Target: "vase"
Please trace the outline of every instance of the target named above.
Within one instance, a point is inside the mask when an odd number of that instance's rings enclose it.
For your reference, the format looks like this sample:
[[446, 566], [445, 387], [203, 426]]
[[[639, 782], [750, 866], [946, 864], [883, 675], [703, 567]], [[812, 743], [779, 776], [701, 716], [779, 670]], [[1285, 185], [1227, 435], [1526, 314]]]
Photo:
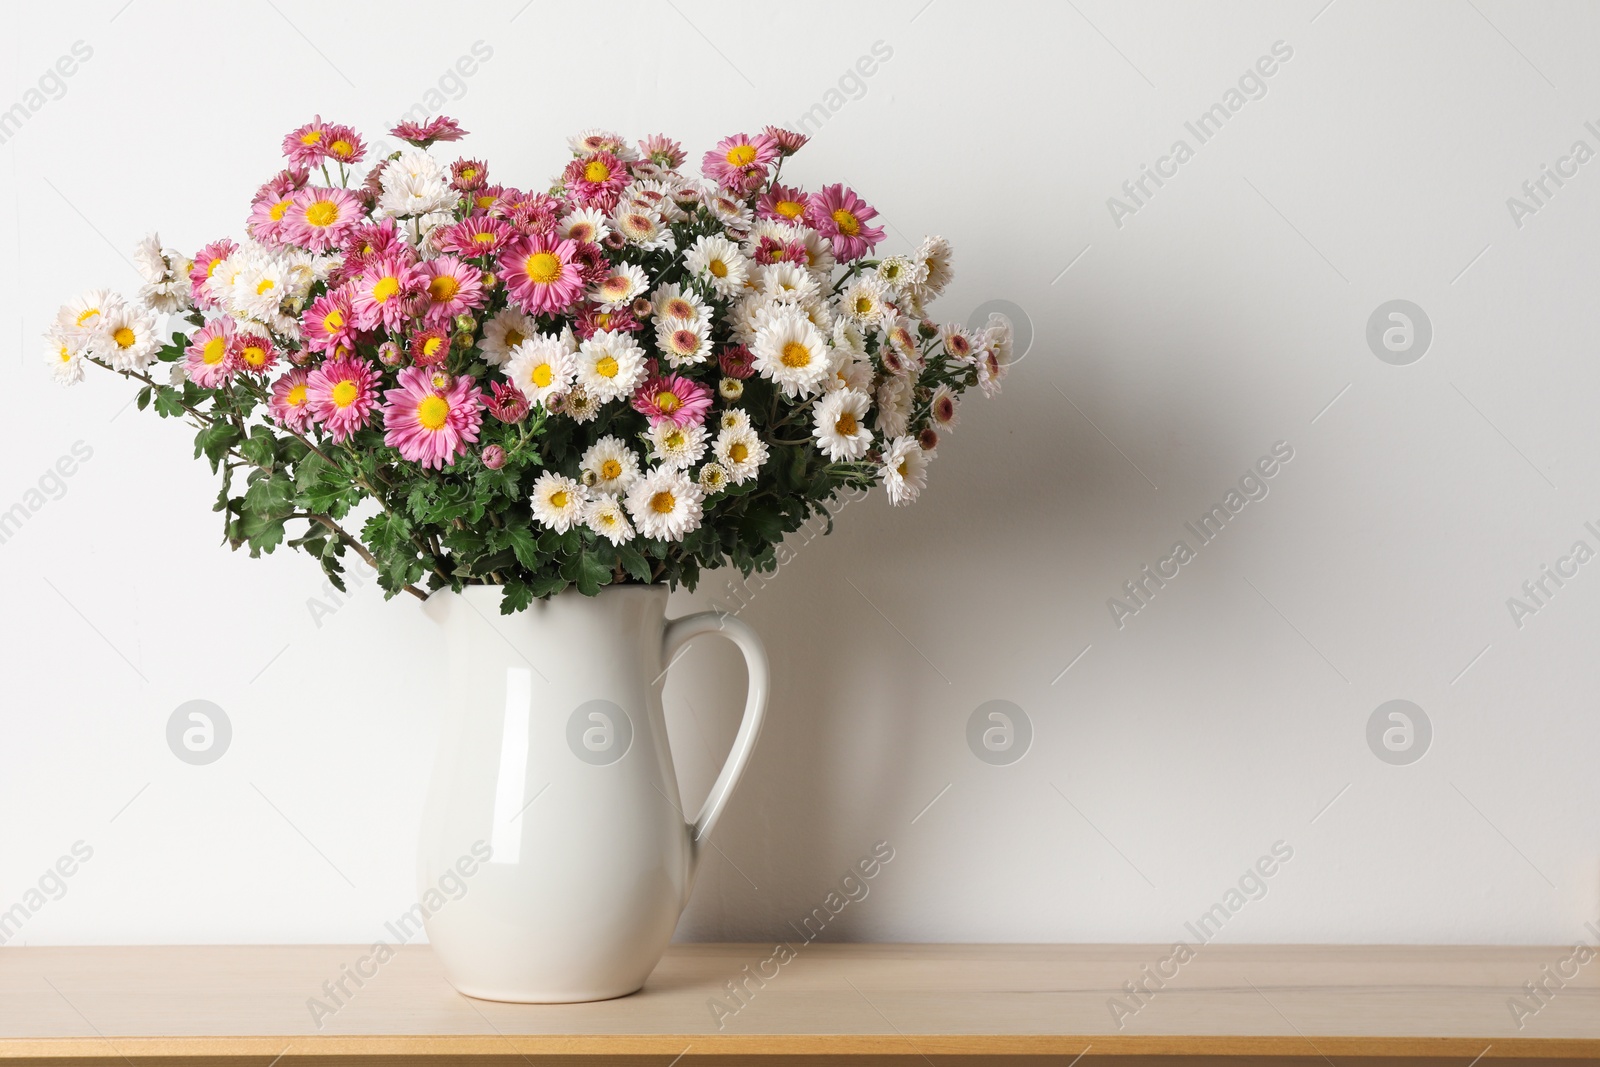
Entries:
[[[548, 1003], [610, 999], [638, 991], [663, 954], [691, 892], [702, 852], [750, 758], [763, 722], [769, 669], [761, 642], [750, 627], [723, 612], [707, 612], [666, 620], [667, 588], [623, 585], [606, 588], [592, 598], [570, 589], [509, 616], [500, 615], [501, 589], [482, 585], [433, 593], [422, 608], [443, 630], [450, 691], [420, 839], [418, 913], [449, 981], [463, 994], [489, 1000]], [[683, 815], [660, 695], [668, 670], [688, 641], [709, 633], [731, 639], [745, 655], [748, 695], [733, 747], [695, 819]]]

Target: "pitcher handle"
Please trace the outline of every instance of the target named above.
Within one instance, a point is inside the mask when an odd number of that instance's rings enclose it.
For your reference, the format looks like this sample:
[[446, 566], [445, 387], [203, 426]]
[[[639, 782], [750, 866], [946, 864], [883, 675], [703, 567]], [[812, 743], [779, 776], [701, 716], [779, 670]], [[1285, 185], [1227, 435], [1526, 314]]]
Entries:
[[747, 697], [741, 723], [730, 752], [697, 817], [689, 827], [691, 850], [691, 881], [700, 856], [700, 846], [709, 836], [719, 819], [751, 756], [763, 724], [769, 684], [768, 661], [760, 639], [751, 627], [726, 612], [706, 611], [670, 620], [664, 628], [662, 642], [662, 660], [670, 670], [676, 652], [694, 638], [706, 634], [719, 634], [733, 642], [743, 654], [748, 674]]

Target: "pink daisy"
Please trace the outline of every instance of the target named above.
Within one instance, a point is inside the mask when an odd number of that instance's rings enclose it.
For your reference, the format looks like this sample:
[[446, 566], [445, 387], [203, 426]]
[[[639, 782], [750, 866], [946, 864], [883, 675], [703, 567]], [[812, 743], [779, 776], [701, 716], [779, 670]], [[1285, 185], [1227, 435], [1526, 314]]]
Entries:
[[719, 362], [723, 375], [740, 380], [750, 378], [753, 372], [754, 356], [745, 345], [740, 344], [727, 347], [720, 353]]
[[803, 241], [779, 242], [775, 237], [763, 236], [758, 244], [753, 257], [758, 264], [769, 265], [776, 262], [789, 262], [804, 266], [808, 264], [809, 256]]
[[230, 379], [238, 369], [238, 361], [233, 350], [235, 327], [231, 318], [222, 317], [212, 320], [193, 335], [185, 351], [184, 370], [187, 378], [202, 388], [214, 389]]
[[682, 165], [687, 157], [680, 143], [662, 134], [652, 134], [639, 142], [639, 151], [644, 158], [661, 167], [672, 170]]
[[512, 300], [527, 314], [558, 312], [568, 307], [582, 296], [583, 282], [577, 267], [573, 262], [575, 243], [569, 240], [555, 240], [550, 234], [530, 237], [521, 237], [510, 243], [500, 256], [501, 274]]
[[414, 334], [409, 345], [409, 352], [413, 365], [420, 367], [428, 367], [444, 363], [448, 358], [451, 346], [450, 334], [446, 328], [433, 327]]
[[630, 175], [622, 162], [610, 152], [599, 152], [573, 160], [564, 169], [563, 178], [568, 193], [581, 205], [599, 207], [608, 211], [614, 206], [622, 190], [630, 182]]
[[285, 218], [283, 237], [289, 242], [316, 252], [326, 251], [336, 247], [343, 238], [362, 218], [362, 205], [354, 194], [344, 189], [308, 187], [298, 192]]
[[421, 268], [402, 256], [382, 255], [370, 259], [353, 288], [352, 306], [358, 329], [373, 330], [380, 326], [392, 330], [398, 329], [412, 314], [413, 305], [412, 298], [424, 292], [425, 275]]
[[622, 308], [612, 311], [604, 311], [598, 305], [590, 303], [585, 305], [580, 311], [573, 325], [574, 333], [582, 340], [589, 340], [597, 331], [606, 330], [614, 332], [634, 332], [640, 328], [640, 324], [632, 313], [631, 308]]
[[703, 422], [711, 403], [711, 393], [706, 387], [681, 376], [652, 374], [644, 380], [634, 393], [631, 403], [634, 409], [647, 417], [653, 426], [667, 421], [679, 427]]
[[753, 137], [740, 133], [724, 139], [712, 150], [704, 154], [701, 171], [708, 177], [731, 188], [743, 188], [746, 176], [755, 173], [764, 174], [765, 167], [778, 158], [780, 153], [777, 143], [764, 133]]
[[758, 217], [787, 223], [796, 224], [803, 222], [810, 197], [801, 190], [774, 183], [757, 201], [756, 212]]
[[379, 380], [375, 367], [363, 359], [345, 356], [327, 361], [309, 374], [306, 384], [307, 400], [314, 420], [323, 425], [335, 443], [341, 443], [365, 426], [377, 403], [376, 391]]
[[454, 119], [442, 116], [438, 116], [425, 123], [403, 121], [390, 130], [391, 134], [420, 148], [426, 148], [437, 142], [452, 142], [460, 139], [467, 134]]
[[309, 172], [305, 166], [291, 166], [279, 172], [259, 187], [255, 195], [257, 199], [271, 196], [286, 197], [298, 191], [307, 184]]
[[326, 130], [322, 143], [323, 150], [326, 157], [342, 164], [349, 165], [360, 161], [365, 156], [366, 146], [357, 132], [351, 127], [343, 125], [330, 125]]
[[302, 315], [301, 327], [307, 346], [315, 351], [331, 351], [338, 348], [348, 348], [353, 345], [356, 328], [350, 290], [342, 286], [314, 300]]
[[809, 141], [808, 135], [778, 127], [769, 125], [764, 128], [763, 133], [771, 138], [778, 147], [781, 154], [786, 157], [795, 154]]
[[806, 218], [812, 227], [829, 239], [836, 258], [843, 263], [861, 258], [885, 236], [882, 227], [871, 227], [866, 224], [878, 215], [877, 211], [840, 182], [826, 187], [809, 199]]
[[528, 415], [530, 408], [529, 401], [518, 387], [508, 382], [491, 382], [492, 395], [485, 399], [488, 409], [495, 418], [503, 422], [513, 424], [521, 422]]
[[398, 387], [386, 391], [384, 414], [385, 444], [398, 449], [404, 459], [435, 469], [450, 465], [477, 440], [482, 418], [482, 398], [471, 377], [460, 377], [440, 389], [427, 371], [412, 367], [398, 371]]
[[475, 191], [471, 196], [472, 208], [472, 213], [476, 215], [487, 213], [495, 204], [505, 190], [503, 186], [497, 185], [489, 185]]
[[286, 135], [282, 143], [283, 153], [293, 165], [309, 167], [319, 164], [324, 157], [324, 141], [327, 135], [328, 124], [323, 123], [319, 114], [310, 122]]
[[206, 245], [196, 253], [189, 274], [191, 285], [191, 298], [198, 308], [213, 308], [221, 306], [207, 291], [205, 285], [217, 263], [236, 252], [239, 246], [229, 238], [223, 238]]
[[471, 259], [496, 253], [513, 234], [511, 226], [504, 221], [483, 216], [475, 216], [435, 231], [434, 243], [442, 252], [451, 253]]
[[461, 158], [451, 164], [451, 185], [459, 192], [468, 192], [484, 186], [487, 181], [487, 166], [482, 160]]
[[251, 212], [246, 223], [247, 231], [253, 239], [264, 245], [275, 246], [283, 241], [284, 217], [292, 206], [294, 193], [287, 192], [280, 194], [269, 193], [259, 197], [253, 202]]
[[304, 431], [311, 423], [311, 408], [308, 402], [308, 388], [307, 383], [310, 371], [302, 367], [295, 367], [279, 378], [272, 385], [269, 409], [272, 416], [279, 424], [291, 430]]
[[278, 353], [270, 337], [258, 333], [241, 331], [237, 334], [233, 346], [233, 353], [240, 371], [264, 376], [277, 364]]
[[483, 305], [486, 297], [482, 287], [482, 271], [454, 256], [442, 255], [423, 264], [425, 293], [428, 300], [424, 314], [428, 324], [448, 323], [451, 318]]

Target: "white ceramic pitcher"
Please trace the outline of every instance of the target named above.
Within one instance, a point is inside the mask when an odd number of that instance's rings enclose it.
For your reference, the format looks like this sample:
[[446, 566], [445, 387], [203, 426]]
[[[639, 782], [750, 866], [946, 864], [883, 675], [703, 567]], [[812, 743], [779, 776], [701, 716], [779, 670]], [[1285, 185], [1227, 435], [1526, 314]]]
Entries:
[[[445, 590], [431, 596], [424, 609], [443, 629], [449, 662], [450, 698], [423, 822], [417, 874], [427, 933], [452, 985], [470, 997], [517, 1002], [572, 1002], [613, 998], [637, 991], [662, 956], [692, 889], [700, 854], [752, 754], [763, 720], [768, 684], [768, 662], [755, 631], [734, 617], [712, 611], [666, 621], [667, 589], [657, 586], [610, 586], [593, 598], [569, 590], [511, 616], [499, 614], [500, 588], [475, 585], [458, 594]], [[749, 694], [733, 748], [696, 819], [684, 818], [660, 700], [664, 679], [675, 656], [695, 636], [721, 633], [745, 654]]]

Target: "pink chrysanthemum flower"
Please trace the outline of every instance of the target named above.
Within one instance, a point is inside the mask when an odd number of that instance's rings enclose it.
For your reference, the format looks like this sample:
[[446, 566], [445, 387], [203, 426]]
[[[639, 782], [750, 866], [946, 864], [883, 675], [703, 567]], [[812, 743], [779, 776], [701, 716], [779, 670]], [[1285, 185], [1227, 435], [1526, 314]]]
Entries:
[[662, 134], [652, 134], [639, 142], [639, 149], [641, 156], [660, 167], [670, 170], [675, 170], [688, 158], [680, 143]]
[[282, 170], [260, 186], [255, 195], [255, 199], [270, 197], [288, 197], [307, 185], [310, 170], [303, 166], [291, 166]]
[[429, 325], [445, 323], [456, 316], [482, 306], [486, 298], [482, 285], [483, 271], [451, 255], [442, 255], [423, 264], [424, 282], [424, 293], [427, 299], [425, 318]]
[[283, 243], [284, 218], [292, 206], [294, 193], [289, 191], [278, 195], [270, 192], [254, 200], [246, 226], [247, 231], [254, 240], [269, 247]]
[[220, 306], [217, 300], [208, 293], [206, 284], [217, 263], [236, 252], [239, 246], [229, 238], [223, 238], [206, 245], [196, 253], [189, 274], [191, 285], [191, 297], [197, 308], [215, 308]]
[[529, 414], [530, 406], [528, 399], [517, 386], [509, 382], [491, 382], [492, 395], [486, 399], [486, 403], [489, 410], [496, 419], [509, 424], [519, 423]]
[[352, 127], [344, 125], [328, 125], [322, 141], [323, 153], [327, 158], [345, 165], [352, 165], [365, 157], [366, 147], [364, 141]]
[[230, 379], [239, 367], [233, 348], [235, 329], [232, 318], [221, 317], [212, 320], [193, 334], [185, 351], [184, 371], [187, 378], [202, 388], [214, 389]]
[[703, 156], [702, 172], [709, 178], [731, 188], [743, 188], [746, 176], [753, 173], [764, 174], [765, 168], [780, 156], [778, 144], [765, 134], [751, 136], [741, 133], [726, 138]]
[[304, 431], [310, 425], [312, 412], [308, 399], [308, 380], [310, 371], [302, 367], [294, 367], [272, 384], [269, 410], [274, 420], [286, 428], [297, 432]]
[[763, 132], [777, 144], [780, 152], [783, 156], [790, 156], [799, 151], [809, 140], [809, 136], [795, 131], [769, 125], [764, 128]]
[[356, 319], [353, 309], [350, 290], [343, 286], [316, 299], [301, 316], [302, 334], [309, 349], [317, 351], [329, 351], [353, 346], [356, 329]]
[[849, 262], [860, 258], [884, 238], [884, 229], [866, 224], [878, 215], [877, 211], [840, 182], [826, 187], [810, 197], [806, 218], [812, 227], [829, 239], [835, 256], [841, 262]]
[[381, 326], [390, 330], [398, 329], [412, 314], [412, 298], [424, 292], [425, 276], [421, 268], [402, 256], [382, 255], [369, 260], [359, 280], [354, 284], [352, 304], [358, 329], [373, 330]]
[[418, 123], [411, 121], [403, 121], [390, 130], [391, 134], [419, 148], [426, 148], [436, 142], [452, 142], [460, 139], [467, 134], [455, 120], [444, 116], [438, 116], [425, 123]]
[[277, 364], [278, 352], [271, 338], [261, 333], [239, 331], [235, 338], [233, 346], [233, 352], [239, 371], [260, 375], [265, 375]]
[[780, 262], [788, 262], [803, 266], [808, 263], [809, 257], [804, 242], [797, 240], [782, 243], [772, 236], [763, 236], [758, 243], [753, 256], [757, 263], [765, 265]]
[[793, 224], [799, 224], [804, 222], [810, 196], [798, 189], [788, 187], [776, 182], [757, 201], [756, 212], [758, 217]]
[[504, 221], [483, 216], [475, 216], [435, 231], [434, 244], [442, 252], [451, 253], [470, 259], [478, 258], [496, 253], [513, 234], [512, 227]]
[[314, 420], [324, 427], [335, 443], [341, 443], [365, 426], [377, 403], [378, 372], [369, 362], [359, 358], [342, 356], [323, 363], [309, 374], [306, 385], [308, 402]]
[[748, 379], [754, 372], [754, 357], [747, 347], [740, 343], [726, 348], [720, 353], [719, 362], [723, 374], [728, 377], [741, 380]]
[[286, 135], [282, 143], [283, 154], [293, 165], [309, 167], [319, 164], [324, 157], [324, 144], [329, 124], [324, 124], [319, 115], [310, 122]]
[[569, 240], [555, 240], [551, 234], [519, 238], [509, 244], [500, 257], [501, 274], [512, 300], [521, 310], [530, 315], [560, 311], [570, 306], [582, 296], [584, 286], [579, 270], [573, 262], [575, 243]]
[[644, 380], [634, 393], [631, 402], [633, 409], [646, 416], [652, 425], [669, 422], [676, 426], [697, 425], [703, 422], [711, 403], [711, 393], [706, 387], [681, 376], [652, 374]]
[[585, 305], [580, 311], [573, 325], [574, 332], [580, 340], [588, 340], [597, 332], [604, 330], [615, 332], [635, 332], [640, 328], [640, 324], [629, 308], [621, 308], [611, 311], [602, 310], [599, 305], [590, 303]]
[[501, 195], [505, 192], [505, 187], [498, 185], [489, 185], [475, 191], [470, 198], [472, 206], [471, 214], [475, 216], [488, 213], [498, 201]]
[[568, 194], [581, 205], [598, 207], [608, 211], [615, 206], [621, 192], [631, 180], [625, 165], [611, 152], [598, 152], [591, 155], [572, 160], [564, 169], [563, 178]]
[[487, 181], [487, 165], [481, 160], [461, 158], [451, 164], [451, 186], [459, 192], [465, 193], [483, 187]]
[[335, 248], [343, 238], [362, 219], [362, 207], [358, 198], [346, 189], [307, 187], [296, 194], [291, 207], [286, 215], [283, 236], [289, 242], [319, 253]]
[[413, 367], [402, 369], [398, 375], [398, 387], [386, 391], [384, 414], [385, 444], [398, 449], [405, 459], [436, 470], [451, 464], [477, 440], [482, 418], [482, 397], [472, 378], [463, 376], [439, 389], [428, 371]]
[[411, 339], [409, 346], [409, 354], [414, 365], [420, 367], [431, 367], [445, 362], [448, 358], [451, 347], [450, 334], [446, 328], [434, 327], [417, 332]]

